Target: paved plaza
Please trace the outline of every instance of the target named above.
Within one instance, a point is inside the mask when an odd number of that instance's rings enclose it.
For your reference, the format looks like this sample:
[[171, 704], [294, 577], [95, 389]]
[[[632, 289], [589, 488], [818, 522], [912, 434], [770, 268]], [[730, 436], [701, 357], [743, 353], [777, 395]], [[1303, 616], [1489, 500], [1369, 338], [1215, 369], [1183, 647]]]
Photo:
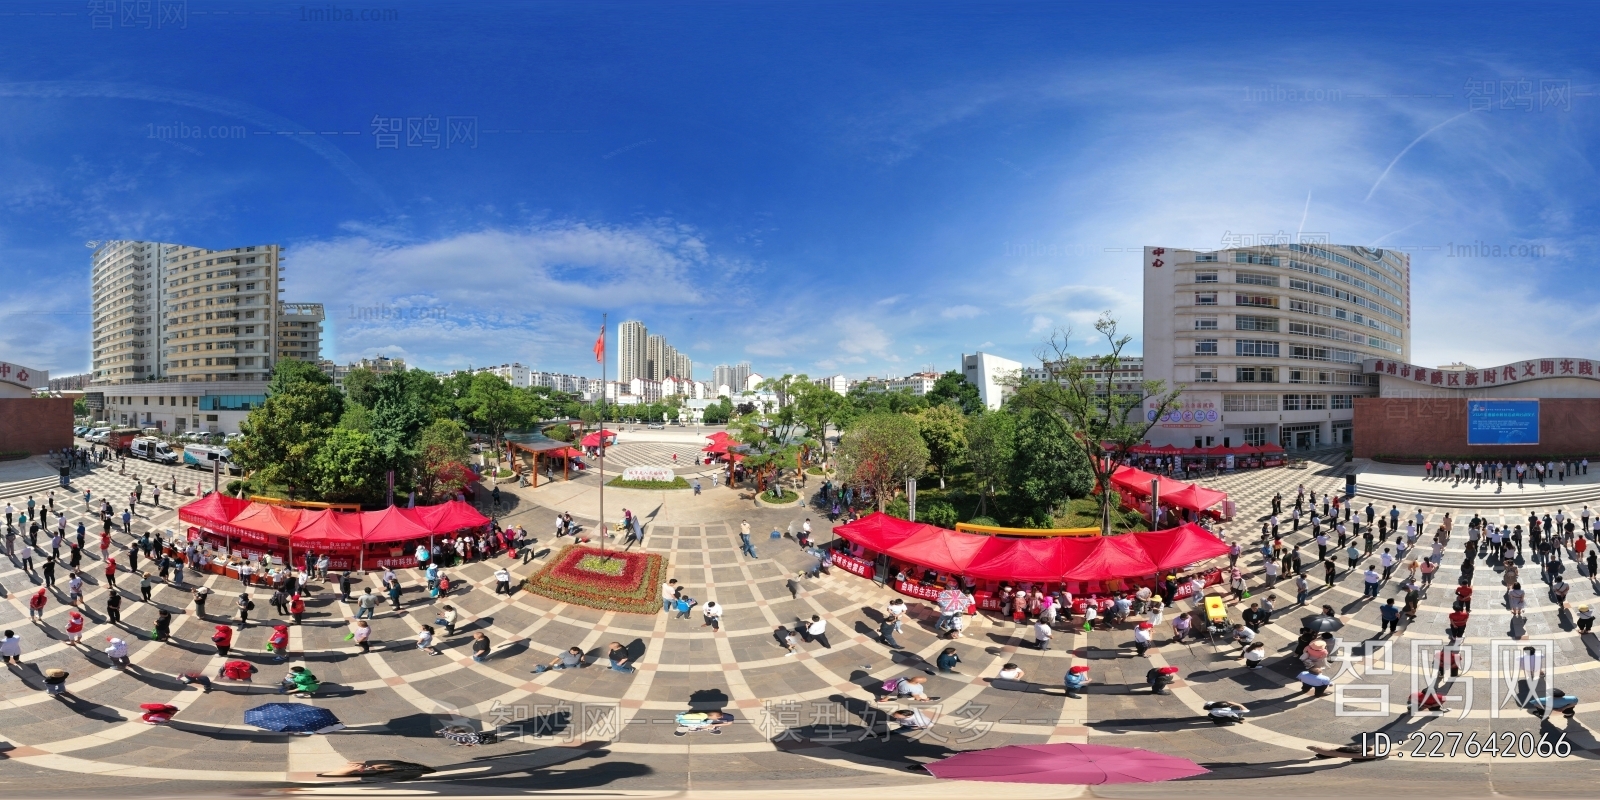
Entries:
[[[27, 601], [38, 583], [12, 557], [0, 563], [0, 624], [23, 636], [24, 660], [0, 681], [0, 786], [17, 795], [110, 790], [132, 795], [197, 794], [331, 782], [316, 775], [359, 759], [400, 759], [432, 765], [438, 772], [404, 788], [435, 793], [491, 794], [547, 790], [629, 794], [908, 791], [929, 796], [968, 797], [997, 788], [935, 780], [908, 767], [964, 750], [1018, 743], [1085, 742], [1147, 748], [1194, 759], [1214, 772], [1184, 785], [1124, 785], [1090, 790], [1112, 797], [1233, 794], [1327, 796], [1336, 794], [1569, 795], [1588, 783], [1599, 748], [1588, 703], [1572, 721], [1492, 707], [1490, 647], [1524, 637], [1550, 643], [1553, 684], [1588, 700], [1597, 696], [1597, 644], [1545, 595], [1531, 558], [1522, 573], [1530, 602], [1519, 624], [1503, 606], [1496, 572], [1480, 566], [1468, 637], [1476, 659], [1447, 693], [1473, 696], [1443, 715], [1408, 713], [1411, 643], [1442, 638], [1471, 514], [1510, 524], [1526, 519], [1528, 508], [1423, 508], [1430, 531], [1452, 510], [1457, 529], [1415, 622], [1401, 626], [1386, 675], [1357, 659], [1337, 680], [1352, 708], [1381, 716], [1336, 715], [1337, 690], [1320, 699], [1299, 693], [1291, 650], [1303, 611], [1280, 583], [1278, 613], [1262, 632], [1271, 656], [1259, 670], [1245, 669], [1236, 645], [1171, 644], [1164, 625], [1147, 657], [1134, 655], [1131, 629], [1058, 631], [1052, 651], [1035, 651], [1029, 627], [983, 618], [955, 643], [935, 638], [932, 607], [912, 600], [913, 617], [893, 650], [876, 641], [881, 610], [894, 593], [842, 571], [790, 584], [810, 559], [787, 536], [811, 511], [760, 508], [725, 486], [700, 495], [607, 489], [608, 516], [627, 506], [651, 521], [645, 547], [668, 558], [670, 573], [702, 604], [713, 599], [726, 609], [720, 632], [691, 619], [600, 612], [528, 594], [495, 595], [492, 574], [499, 565], [525, 576], [542, 565], [503, 558], [448, 570], [466, 585], [439, 602], [428, 599], [420, 573], [401, 574], [407, 590], [399, 613], [383, 604], [374, 621], [373, 652], [364, 656], [345, 637], [355, 610], [326, 585], [315, 584], [303, 625], [292, 626], [288, 662], [276, 664], [263, 649], [275, 613], [258, 588], [256, 618], [236, 636], [234, 655], [260, 669], [253, 684], [222, 684], [203, 694], [174, 678], [188, 669], [214, 674], [222, 662], [208, 640], [240, 589], [236, 580], [204, 576], [215, 592], [208, 619], [197, 618], [186, 587], [160, 584], [143, 604], [133, 575], [119, 574], [124, 625], [106, 625], [96, 520], [81, 498], [84, 488], [124, 506], [135, 474], [166, 481], [173, 469], [129, 462], [127, 476], [105, 466], [73, 477], [73, 493], [56, 490], [56, 504], [90, 525], [85, 649], [66, 644], [65, 569], [41, 624], [29, 623]], [[1409, 756], [1368, 763], [1314, 759], [1307, 746], [1335, 747], [1377, 730], [1398, 742], [1413, 732], [1564, 734], [1575, 749], [1567, 759]], [[1260, 599], [1259, 521], [1277, 490], [1292, 504], [1297, 483], [1321, 495], [1344, 486], [1345, 464], [1331, 461], [1302, 470], [1272, 469], [1207, 481], [1235, 497], [1240, 514], [1225, 532], [1245, 544], [1255, 598]], [[284, 736], [243, 724], [244, 709], [278, 699], [274, 686], [292, 665], [306, 665], [326, 683], [314, 703], [333, 710], [348, 728], [326, 736]], [[598, 475], [536, 489], [507, 489], [501, 524], [522, 525], [547, 548], [557, 510], [594, 527]], [[1344, 619], [1344, 641], [1378, 639], [1379, 613], [1341, 557], [1335, 584], [1324, 588], [1320, 566], [1313, 570], [1312, 608], [1330, 603]], [[874, 691], [885, 679], [927, 673], [933, 729], [913, 736], [891, 731], [886, 716], [904, 703], [874, 703]], [[443, 601], [462, 610], [460, 625], [435, 657], [414, 648], [416, 630], [434, 620]], [[721, 734], [675, 735], [677, 712], [717, 709], [733, 713], [737, 722]], [[806, 642], [791, 657], [772, 634], [814, 614], [828, 622], [827, 642]], [[452, 722], [501, 732], [501, 743], [472, 748], [451, 746], [434, 732]], [[133, 529], [181, 530], [170, 495], [152, 507], [148, 490]], [[1238, 701], [1251, 709], [1247, 724], [1213, 728], [1200, 707], [1212, 699]], [[662, 453], [694, 448], [642, 443], [618, 446], [616, 463], [650, 463]], [[532, 672], [573, 645], [600, 661], [581, 670]], [[1090, 665], [1094, 682], [1082, 699], [1066, 698], [1060, 682], [1069, 665]], [[1171, 664], [1181, 670], [1171, 695], [1153, 696], [1143, 683], [1148, 668]], [[132, 669], [116, 672], [101, 651], [109, 634], [130, 640]], [[612, 672], [601, 654], [616, 641], [638, 659], [635, 673]], [[164, 701], [181, 709], [170, 725], [144, 725], [138, 707]], [[42, 669], [68, 669], [68, 695], [58, 700], [42, 692]], [[174, 613], [173, 642], [148, 640], [157, 607]], [[1596, 599], [1596, 584], [1569, 569], [1572, 607]], [[1072, 796], [1073, 788], [1008, 785], [1001, 790], [1016, 797]], [[467, 657], [474, 631], [487, 632], [495, 648], [484, 664]], [[740, 555], [736, 533], [742, 519], [756, 531], [757, 559]], [[962, 659], [956, 674], [935, 673], [930, 662], [949, 645]], [[999, 668], [1012, 661], [1027, 671], [1021, 683], [994, 682]], [[1316, 549], [1305, 527], [1284, 541]], [[195, 485], [199, 474], [176, 469], [178, 485]], [[1388, 706], [1356, 702], [1375, 695], [1386, 686]], [[131, 537], [115, 536], [119, 564]], [[829, 526], [811, 514], [823, 541]], [[1379, 597], [1399, 594], [1392, 579]]]

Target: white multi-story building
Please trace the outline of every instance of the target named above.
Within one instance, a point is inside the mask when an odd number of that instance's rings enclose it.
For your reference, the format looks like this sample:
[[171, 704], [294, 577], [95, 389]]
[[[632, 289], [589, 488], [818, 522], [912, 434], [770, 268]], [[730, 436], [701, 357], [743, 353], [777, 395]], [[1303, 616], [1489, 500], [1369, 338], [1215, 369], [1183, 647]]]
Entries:
[[841, 395], [846, 394], [849, 390], [852, 382], [843, 375], [841, 374], [811, 380], [813, 384], [827, 388]]
[[[1085, 365], [1084, 376], [1098, 384], [1110, 384], [1113, 390], [1120, 393], [1141, 391], [1143, 378], [1144, 360], [1142, 356], [1121, 356], [1113, 369], [1109, 371], [1103, 369], [1098, 362], [1091, 362]], [[1020, 373], [1029, 380], [1045, 381], [1051, 378], [1051, 370], [1044, 365], [1024, 368]]]
[[513, 388], [528, 388], [532, 385], [530, 368], [518, 363], [510, 363], [497, 366], [480, 368], [476, 371], [480, 373], [486, 372], [500, 376], [508, 382]]
[[965, 380], [978, 388], [980, 399], [989, 410], [999, 409], [1004, 401], [1012, 392], [1011, 382], [1016, 380], [1023, 371], [1023, 365], [1019, 362], [980, 351], [972, 355], [962, 354], [962, 372]]
[[1144, 377], [1184, 388], [1177, 408], [1157, 419], [1152, 401], [1146, 400], [1145, 414], [1156, 422], [1148, 437], [1154, 445], [1201, 446], [1276, 443], [1293, 450], [1352, 442], [1353, 399], [1375, 394], [1376, 386], [1362, 371], [1363, 360], [1374, 358], [1407, 360], [1410, 354], [1409, 257], [1397, 251], [1345, 246], [1294, 243], [1239, 247], [1211, 252], [1150, 247], [1144, 250]]
[[936, 372], [922, 372], [903, 377], [887, 378], [868, 378], [861, 382], [867, 385], [866, 391], [877, 393], [882, 392], [900, 391], [909, 392], [917, 396], [922, 396], [931, 391], [939, 376]]
[[598, 383], [597, 379], [567, 374], [547, 372], [531, 372], [529, 376], [530, 386], [545, 386], [561, 392], [580, 395], [590, 392], [590, 383]]
[[274, 244], [216, 250], [160, 242], [109, 241], [94, 252], [92, 274], [92, 386], [106, 386], [153, 379], [187, 382], [265, 381], [278, 357], [318, 361], [324, 313], [321, 304], [281, 303], [282, 248]]
[[231, 381], [155, 381], [109, 385], [92, 388], [86, 396], [96, 419], [110, 425], [148, 427], [174, 434], [195, 431], [218, 433], [239, 433], [241, 422], [265, 401], [268, 383], [263, 380]]

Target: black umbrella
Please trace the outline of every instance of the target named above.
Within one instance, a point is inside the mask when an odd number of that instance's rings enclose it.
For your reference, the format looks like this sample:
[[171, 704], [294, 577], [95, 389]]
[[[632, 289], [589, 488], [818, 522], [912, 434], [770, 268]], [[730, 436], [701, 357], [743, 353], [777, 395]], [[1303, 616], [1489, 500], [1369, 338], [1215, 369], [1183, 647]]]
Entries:
[[1325, 633], [1332, 632], [1342, 629], [1343, 623], [1336, 617], [1319, 614], [1302, 618], [1302, 625], [1314, 633]]

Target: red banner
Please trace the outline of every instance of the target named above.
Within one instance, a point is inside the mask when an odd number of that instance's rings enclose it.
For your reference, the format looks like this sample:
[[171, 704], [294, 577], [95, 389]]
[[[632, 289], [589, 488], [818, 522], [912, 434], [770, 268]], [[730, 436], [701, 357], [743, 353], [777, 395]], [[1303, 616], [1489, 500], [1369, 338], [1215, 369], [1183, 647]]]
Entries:
[[409, 556], [391, 557], [378, 558], [369, 560], [369, 567], [386, 568], [392, 567], [397, 568], [413, 568], [417, 566], [417, 560], [413, 554]]
[[894, 582], [895, 590], [908, 596], [931, 601], [937, 600], [938, 596], [943, 589], [939, 587], [926, 586], [912, 581], [899, 580]]
[[872, 579], [875, 573], [875, 565], [869, 561], [836, 551], [832, 556], [834, 565], [863, 578]]

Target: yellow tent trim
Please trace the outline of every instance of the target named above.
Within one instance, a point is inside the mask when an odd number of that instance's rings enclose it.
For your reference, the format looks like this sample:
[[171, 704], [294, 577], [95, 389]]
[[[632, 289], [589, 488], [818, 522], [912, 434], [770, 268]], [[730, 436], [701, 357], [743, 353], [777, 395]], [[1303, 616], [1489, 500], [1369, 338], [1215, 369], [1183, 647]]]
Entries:
[[1100, 535], [1100, 528], [1072, 528], [1052, 529], [1018, 528], [978, 525], [967, 523], [957, 523], [955, 527], [956, 531], [979, 534], [1045, 538], [1052, 537], [1091, 537]]

